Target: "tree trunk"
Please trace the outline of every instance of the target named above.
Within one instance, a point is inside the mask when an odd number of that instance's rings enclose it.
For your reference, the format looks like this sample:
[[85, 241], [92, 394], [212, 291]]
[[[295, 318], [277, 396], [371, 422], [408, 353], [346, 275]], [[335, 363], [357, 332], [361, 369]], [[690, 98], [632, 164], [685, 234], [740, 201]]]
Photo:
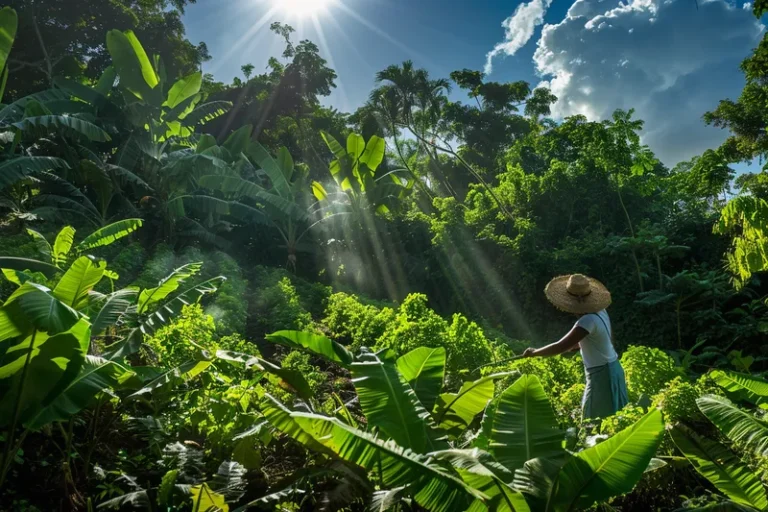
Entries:
[[[630, 235], [634, 240], [635, 236], [634, 228], [629, 214], [623, 199], [623, 197], [618, 179], [616, 178], [617, 191], [621, 207], [625, 216], [630, 233]], [[644, 292], [644, 287], [641, 270], [635, 249], [631, 246], [630, 251], [636, 270], [640, 292]]]

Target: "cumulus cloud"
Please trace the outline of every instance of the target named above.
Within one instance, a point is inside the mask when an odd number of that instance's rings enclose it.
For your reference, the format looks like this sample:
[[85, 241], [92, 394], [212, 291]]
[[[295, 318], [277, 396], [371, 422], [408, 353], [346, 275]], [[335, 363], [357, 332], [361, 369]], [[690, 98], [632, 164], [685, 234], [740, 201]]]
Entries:
[[691, 0], [633, 0], [628, 4], [610, 0], [576, 0], [561, 23], [544, 26], [533, 58], [537, 71], [543, 78], [541, 85], [550, 87], [559, 100], [554, 106], [553, 114], [560, 118], [581, 113], [592, 120], [606, 119], [615, 108], [636, 108], [636, 116], [647, 121], [643, 137], [664, 163], [671, 165], [700, 153], [705, 149], [719, 145], [726, 135], [723, 131], [703, 125], [702, 113], [715, 107], [720, 99], [737, 96], [744, 84], [738, 65], [759, 42], [764, 28], [749, 12], [721, 0], [700, 1], [698, 12]]
[[486, 56], [485, 73], [489, 75], [492, 71], [492, 62], [494, 58], [500, 55], [512, 56], [529, 41], [533, 35], [535, 28], [543, 23], [545, 15], [553, 0], [531, 0], [528, 4], [519, 4], [512, 16], [503, 21], [502, 25], [505, 30], [505, 39], [494, 47]]

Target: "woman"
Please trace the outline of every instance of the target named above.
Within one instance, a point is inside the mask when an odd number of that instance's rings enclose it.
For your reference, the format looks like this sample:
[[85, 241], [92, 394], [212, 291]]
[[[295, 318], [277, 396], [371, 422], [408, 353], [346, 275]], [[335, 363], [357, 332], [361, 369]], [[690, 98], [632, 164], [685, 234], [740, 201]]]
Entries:
[[585, 368], [586, 386], [582, 402], [583, 419], [602, 418], [612, 415], [628, 403], [628, 397], [624, 372], [612, 343], [612, 335], [610, 319], [605, 309], [611, 304], [611, 295], [605, 286], [598, 281], [580, 274], [574, 274], [569, 276], [556, 277], [546, 286], [545, 293], [550, 302], [558, 309], [579, 316], [578, 320], [570, 331], [559, 341], [538, 349], [530, 348], [525, 350], [523, 357], [549, 357], [580, 348]]

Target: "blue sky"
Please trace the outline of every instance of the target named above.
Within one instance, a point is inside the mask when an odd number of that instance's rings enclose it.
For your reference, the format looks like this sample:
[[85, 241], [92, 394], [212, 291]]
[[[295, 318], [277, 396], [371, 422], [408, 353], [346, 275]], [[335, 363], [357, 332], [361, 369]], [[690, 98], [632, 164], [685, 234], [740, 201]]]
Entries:
[[545, 81], [560, 98], [554, 113], [558, 117], [582, 113], [595, 120], [607, 117], [614, 108], [637, 108], [638, 116], [646, 120], [645, 140], [668, 166], [718, 145], [727, 134], [702, 124], [700, 115], [715, 106], [718, 99], [737, 96], [744, 83], [737, 65], [760, 40], [763, 28], [744, 5], [720, 0], [700, 0], [698, 11], [693, 0], [582, 0], [570, 1], [534, 0], [521, 1], [497, 0], [338, 0], [315, 20], [292, 17], [274, 8], [281, 0], [200, 0], [187, 8], [184, 19], [190, 41], [205, 41], [214, 59], [204, 65], [204, 70], [227, 82], [240, 74], [240, 65], [252, 62], [258, 72], [265, 68], [268, 57], [280, 54], [283, 43], [267, 29], [272, 21], [284, 21], [297, 28], [296, 39], [313, 39], [338, 73], [337, 88], [326, 102], [344, 111], [352, 111], [365, 100], [374, 83], [374, 74], [388, 65], [410, 59], [436, 77], [447, 77], [451, 71], [464, 68], [483, 69], [488, 51], [505, 42], [509, 55], [494, 58], [491, 79], [499, 81], [526, 80], [535, 85]]

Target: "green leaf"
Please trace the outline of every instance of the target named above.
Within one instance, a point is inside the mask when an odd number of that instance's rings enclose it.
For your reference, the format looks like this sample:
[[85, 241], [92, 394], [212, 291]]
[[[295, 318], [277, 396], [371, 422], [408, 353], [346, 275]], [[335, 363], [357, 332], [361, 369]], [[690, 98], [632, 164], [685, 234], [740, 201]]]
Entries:
[[511, 471], [522, 468], [525, 462], [534, 458], [555, 456], [563, 452], [562, 443], [564, 434], [559, 428], [549, 400], [538, 378], [534, 375], [524, 374], [490, 403], [486, 409], [481, 426], [481, 432], [474, 445], [490, 452], [496, 460]]
[[425, 347], [419, 347], [400, 357], [397, 361], [397, 369], [416, 394], [419, 400], [429, 412], [433, 409], [443, 384], [446, 356], [444, 347], [431, 348]]
[[109, 245], [137, 230], [143, 224], [143, 220], [138, 218], [133, 218], [129, 219], [124, 219], [108, 225], [92, 233], [76, 246], [76, 251], [80, 253], [97, 247]]
[[6, 257], [0, 257], [0, 268], [5, 269], [10, 269], [22, 271], [26, 271], [26, 270], [43, 273], [46, 277], [51, 278], [63, 270], [49, 263], [26, 258]]
[[457, 393], [444, 393], [438, 396], [433, 415], [439, 427], [448, 431], [455, 435], [459, 434], [467, 428], [478, 414], [483, 411], [493, 396], [495, 380], [513, 375], [518, 372], [506, 372], [489, 375], [475, 381], [465, 382]]
[[709, 374], [715, 382], [720, 386], [732, 397], [747, 400], [753, 403], [758, 404], [764, 402], [768, 394], [768, 382], [762, 379], [746, 374], [721, 370], [715, 370]]
[[159, 79], [152, 64], [138, 39], [133, 31], [129, 30], [123, 33], [132, 47], [134, 52], [140, 63], [142, 76], [147, 85], [151, 88], [155, 88], [159, 83]]
[[272, 342], [279, 343], [295, 349], [305, 349], [343, 366], [347, 366], [351, 364], [353, 360], [352, 354], [343, 346], [335, 342], [324, 336], [307, 332], [283, 330], [267, 335], [266, 339]]
[[449, 462], [453, 468], [457, 470], [463, 481], [472, 488], [485, 494], [488, 498], [487, 502], [476, 501], [468, 511], [492, 510], [496, 512], [530, 512], [530, 508], [522, 494], [516, 491], [504, 482], [512, 480], [512, 473], [497, 462], [486, 452], [475, 449], [469, 450], [451, 449], [428, 454], [437, 460]]
[[62, 135], [77, 138], [85, 138], [91, 141], [100, 142], [110, 141], [111, 137], [103, 130], [94, 124], [79, 118], [65, 115], [41, 115], [43, 116], [28, 117], [11, 125], [25, 132], [30, 132], [42, 136], [48, 135], [51, 132], [56, 132]]
[[160, 281], [157, 287], [142, 290], [139, 296], [137, 307], [137, 313], [141, 314], [147, 311], [149, 307], [158, 303], [177, 290], [180, 285], [188, 278], [197, 274], [202, 269], [202, 262], [192, 262], [176, 269], [168, 276]]
[[53, 246], [53, 261], [56, 266], [66, 264], [67, 257], [74, 242], [75, 230], [72, 226], [65, 226], [58, 233]]
[[36, 231], [30, 229], [26, 229], [27, 233], [32, 237], [34, 241], [38, 251], [45, 259], [50, 261], [52, 258], [52, 247], [42, 234]]
[[160, 486], [158, 487], [157, 496], [158, 505], [172, 505], [172, 498], [173, 490], [180, 471], [177, 468], [169, 471], [162, 477]]
[[252, 141], [247, 149], [248, 157], [266, 173], [269, 178], [271, 183], [278, 195], [284, 198], [288, 198], [292, 197], [291, 192], [290, 183], [286, 178], [280, 166], [264, 147], [256, 141]]
[[294, 161], [287, 148], [281, 146], [277, 155], [277, 161], [280, 168], [287, 181], [291, 181], [293, 175], [294, 167]]
[[25, 156], [11, 159], [0, 163], [0, 190], [1, 190], [31, 176], [41, 173], [53, 171], [59, 169], [68, 169], [69, 167], [65, 161], [59, 158], [40, 156]]
[[95, 356], [87, 356], [84, 361], [76, 378], [68, 383], [59, 390], [54, 390], [55, 393], [25, 425], [29, 428], [37, 430], [43, 426], [58, 421], [63, 421], [68, 419], [90, 405], [93, 399], [104, 390], [117, 388], [131, 373], [128, 369], [114, 362]]
[[729, 440], [753, 450], [759, 454], [765, 454], [768, 450], [768, 427], [752, 414], [736, 406], [726, 398], [714, 395], [706, 395], [696, 400], [699, 409]]
[[209, 134], [201, 134], [197, 145], [195, 149], [195, 153], [200, 154], [207, 150], [207, 149], [217, 147], [217, 142], [216, 138]]
[[370, 425], [376, 426], [401, 446], [419, 453], [425, 453], [436, 449], [431, 440], [428, 423], [429, 414], [423, 407], [413, 391], [397, 371], [394, 365], [378, 361], [355, 363], [351, 365], [352, 381], [357, 392], [361, 407]]
[[100, 335], [111, 326], [115, 326], [118, 322], [128, 311], [138, 294], [138, 290], [128, 288], [127, 289], [119, 290], [104, 297], [96, 314], [92, 316], [92, 331], [94, 335]]
[[346, 151], [354, 166], [361, 157], [364, 151], [366, 146], [364, 138], [360, 134], [352, 133], [347, 137], [347, 146]]
[[201, 125], [219, 117], [224, 114], [232, 107], [232, 103], [227, 101], [211, 101], [198, 106], [190, 113], [185, 116], [183, 120], [181, 120], [183, 126], [193, 128], [198, 125]]
[[761, 510], [768, 508], [768, 499], [760, 478], [747, 466], [741, 462], [740, 458], [725, 446], [715, 441], [700, 436], [690, 429], [679, 425], [670, 431], [673, 441], [680, 450], [691, 463], [696, 471], [712, 483], [717, 489], [736, 502], [751, 506]]
[[149, 101], [152, 94], [152, 88], [158, 84], [159, 80], [145, 52], [132, 32], [128, 31], [124, 33], [118, 30], [110, 30], [107, 34], [107, 49], [112, 59], [112, 63], [120, 78], [120, 86], [134, 94], [137, 98]]
[[229, 507], [226, 503], [225, 496], [214, 492], [210, 489], [206, 483], [194, 486], [189, 489], [192, 496], [192, 512], [229, 512]]
[[341, 159], [345, 157], [347, 153], [337, 140], [332, 136], [324, 131], [320, 131], [321, 135], [323, 139], [328, 147], [336, 157], [337, 159]]
[[172, 109], [181, 103], [197, 94], [200, 90], [202, 83], [202, 72], [195, 72], [176, 81], [169, 91], [164, 105]]
[[271, 395], [265, 394], [266, 399], [261, 406], [261, 411], [264, 416], [275, 429], [287, 435], [311, 450], [321, 453], [332, 453], [325, 446], [318, 441], [309, 433], [302, 429], [293, 417], [291, 411]]
[[290, 415], [302, 429], [343, 459], [370, 471], [377, 470], [384, 484], [387, 488], [408, 485], [416, 503], [429, 510], [436, 512], [443, 512], [465, 510], [473, 499], [484, 500], [488, 497], [473, 489], [458, 478], [433, 462], [431, 458], [413, 452], [398, 445], [393, 441], [386, 441], [347, 425], [336, 419], [313, 414], [295, 412]]
[[318, 201], [323, 201], [328, 198], [328, 194], [322, 184], [316, 181], [312, 181], [312, 190], [313, 194]]
[[0, 69], [4, 69], [14, 41], [17, 33], [18, 19], [16, 11], [9, 7], [3, 7], [0, 11]]
[[95, 87], [95, 91], [106, 98], [112, 90], [114, 86], [117, 76], [117, 72], [114, 66], [108, 66], [103, 72], [98, 81]]
[[81, 256], [74, 262], [59, 281], [53, 291], [53, 295], [62, 302], [76, 310], [83, 309], [87, 303], [89, 293], [93, 288], [102, 278], [106, 269], [106, 262], [102, 261], [96, 263], [90, 258], [86, 256]]
[[382, 138], [375, 135], [371, 137], [366, 145], [364, 153], [360, 157], [360, 163], [366, 165], [374, 173], [383, 160], [385, 153], [385, 140]]
[[247, 180], [234, 176], [206, 175], [199, 178], [198, 183], [200, 187], [212, 190], [218, 190], [224, 193], [227, 198], [240, 199], [244, 197], [256, 199], [266, 192], [262, 186]]
[[222, 147], [228, 151], [231, 155], [235, 156], [245, 152], [248, 147], [249, 147], [253, 126], [248, 124], [241, 127], [230, 134], [222, 145]]
[[629, 492], [640, 479], [661, 442], [664, 431], [664, 425], [660, 410], [653, 409], [631, 426], [603, 442], [581, 452], [567, 462], [560, 471], [554, 484], [553, 491], [548, 510], [565, 511], [584, 509], [596, 502], [603, 501], [617, 495]]
[[11, 294], [4, 304], [4, 308], [11, 316], [22, 315], [20, 319], [12, 319], [16, 322], [22, 321], [30, 321], [36, 328], [52, 334], [68, 330], [77, 322], [79, 315], [74, 309], [55, 298], [47, 287], [28, 281]]

